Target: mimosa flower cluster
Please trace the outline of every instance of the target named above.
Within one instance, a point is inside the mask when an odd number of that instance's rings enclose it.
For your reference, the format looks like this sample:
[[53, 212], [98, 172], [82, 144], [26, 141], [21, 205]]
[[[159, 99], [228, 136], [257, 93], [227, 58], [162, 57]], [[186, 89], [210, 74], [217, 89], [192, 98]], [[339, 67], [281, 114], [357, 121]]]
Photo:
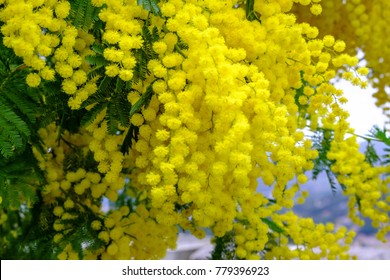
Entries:
[[322, 9], [322, 13], [317, 16], [313, 16], [306, 7], [298, 5], [294, 6], [294, 11], [300, 22], [308, 22], [318, 27], [321, 35], [332, 34], [337, 38], [347, 42], [346, 49], [347, 53], [354, 55], [360, 50], [359, 56], [364, 56], [368, 68], [373, 70], [369, 72], [369, 81], [377, 91], [373, 94], [377, 101], [377, 105], [383, 108], [386, 115], [390, 116], [390, 99], [388, 91], [386, 88], [389, 83], [389, 77], [390, 70], [388, 60], [390, 52], [388, 34], [388, 25], [390, 20], [388, 13], [390, 6], [390, 2], [385, 0], [353, 0], [347, 1], [333, 0], [321, 1]]
[[31, 87], [39, 87], [41, 80], [54, 81], [57, 74], [61, 78], [63, 91], [72, 96], [69, 100], [69, 106], [74, 109], [78, 109], [83, 101], [96, 91], [96, 86], [93, 80], [88, 81], [87, 75], [90, 68], [89, 64], [85, 62], [85, 57], [91, 54], [90, 46], [94, 41], [94, 37], [81, 29], [78, 29], [66, 21], [70, 11], [71, 5], [69, 1], [56, 1], [48, 0], [32, 1], [17, 0], [15, 1], [1, 1], [4, 6], [0, 12], [0, 20], [6, 23], [1, 26], [1, 31], [4, 36], [4, 45], [13, 49], [16, 55], [22, 57], [25, 65], [31, 68], [31, 72], [27, 77], [26, 82]]
[[[379, 227], [379, 238], [387, 232], [389, 203], [387, 181], [380, 181], [380, 175], [386, 170], [368, 166], [352, 140], [344, 140], [347, 132], [351, 132], [342, 106], [347, 100], [331, 82], [338, 74], [358, 86], [367, 87], [363, 77], [368, 74], [367, 68], [358, 68], [358, 58], [345, 52], [346, 43], [335, 36], [322, 34], [318, 28], [297, 20], [291, 9], [296, 6], [309, 6], [310, 13], [317, 16], [324, 12], [319, 0], [255, 0], [253, 21], [248, 20], [244, 7], [233, 0], [175, 0], [159, 1], [160, 15], [150, 13], [131, 0], [90, 0], [99, 11], [101, 42], [95, 32], [78, 29], [69, 22], [71, 5], [65, 0], [18, 1], [0, 1], [0, 17], [5, 44], [15, 52], [31, 70], [26, 81], [30, 87], [39, 87], [42, 79], [51, 81], [57, 79], [61, 82], [63, 94], [69, 95], [68, 107], [79, 111], [83, 102], [96, 95], [104, 77], [89, 75], [93, 67], [90, 57], [96, 54], [96, 43], [103, 46], [104, 76], [131, 85], [124, 91], [117, 92], [135, 108], [151, 87], [153, 93], [146, 105], [129, 115], [128, 126], [120, 125], [115, 133], [109, 133], [108, 127], [113, 118], [107, 109], [100, 111], [91, 122], [72, 133], [62, 128], [59, 121], [38, 131], [47, 153], [34, 152], [45, 175], [46, 183], [42, 192], [44, 202], [53, 209], [54, 240], [61, 248], [58, 259], [158, 259], [163, 257], [167, 249], [175, 247], [179, 229], [188, 231], [199, 238], [205, 237], [207, 228], [217, 238], [233, 232], [235, 245], [234, 254], [237, 259], [349, 259], [348, 250], [355, 233], [329, 224], [315, 224], [312, 219], [298, 217], [292, 210], [297, 195], [300, 204], [308, 194], [299, 189], [308, 179], [304, 172], [311, 170], [318, 155], [303, 129], [308, 128], [315, 131], [318, 127], [334, 131], [334, 142], [328, 157], [336, 162], [333, 167], [350, 198], [351, 217], [356, 220], [354, 213], [356, 198], [362, 206], [361, 213]], [[87, 247], [81, 255], [67, 238], [79, 222], [89, 220], [85, 227], [95, 238], [96, 247]], [[153, 54], [143, 70], [139, 55], [149, 44]], [[102, 201], [124, 204], [116, 209], [103, 212]], [[136, 131], [128, 150], [123, 151], [126, 134]], [[145, 28], [150, 32], [157, 30], [157, 35], [152, 43], [145, 41]], [[134, 79], [138, 71], [145, 71], [143, 79]], [[86, 108], [91, 112], [97, 105], [92, 103]], [[264, 187], [258, 188], [260, 180]]]
[[328, 155], [329, 159], [336, 161], [332, 168], [334, 173], [338, 174], [338, 181], [345, 186], [345, 193], [349, 198], [348, 207], [349, 205], [349, 216], [356, 224], [364, 225], [364, 218], [370, 218], [373, 227], [378, 228], [377, 237], [379, 240], [386, 241], [385, 235], [390, 231], [390, 219], [389, 215], [390, 207], [390, 191], [389, 187], [390, 181], [389, 177], [386, 178], [382, 175], [390, 172], [390, 168], [381, 166], [372, 166], [365, 160], [364, 156], [359, 151], [359, 146], [355, 137], [351, 137], [343, 141], [334, 141]]

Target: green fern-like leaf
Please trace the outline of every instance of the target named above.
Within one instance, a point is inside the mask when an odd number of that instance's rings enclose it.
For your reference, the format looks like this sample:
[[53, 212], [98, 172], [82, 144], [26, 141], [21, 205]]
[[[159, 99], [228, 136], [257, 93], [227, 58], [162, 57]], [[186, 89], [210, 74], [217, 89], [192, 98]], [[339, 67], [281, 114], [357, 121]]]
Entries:
[[375, 164], [380, 161], [380, 158], [370, 140], [367, 144], [366, 150], [365, 153], [365, 160], [373, 166]]
[[2, 103], [0, 103], [0, 154], [6, 158], [9, 158], [14, 155], [14, 153], [21, 149], [23, 149], [28, 137], [30, 136], [30, 131], [28, 126], [17, 114]]
[[17, 130], [19, 134], [25, 136], [29, 136], [30, 132], [28, 127], [26, 123], [13, 111], [4, 105], [5, 104], [0, 103], [0, 110], [1, 114], [0, 116], [4, 121], [9, 123], [10, 125], [14, 126], [15, 130]]
[[[147, 107], [149, 103], [154, 92], [153, 91], [153, 83], [151, 83], [148, 87], [145, 92], [137, 102], [132, 106], [131, 107], [129, 114], [129, 118], [130, 118], [136, 113], [140, 111], [142, 107]], [[132, 145], [132, 140], [138, 141], [138, 134], [139, 130], [137, 126], [130, 125], [129, 130], [128, 130], [124, 140], [121, 147], [121, 152], [126, 154], [131, 147]]]
[[232, 260], [237, 258], [235, 252], [237, 245], [235, 242], [235, 235], [233, 231], [229, 231], [231, 232], [227, 232], [224, 236], [220, 237], [216, 237], [214, 241], [215, 244], [214, 249], [211, 253], [211, 259], [214, 260]]
[[142, 6], [142, 7], [148, 11], [153, 13], [155, 15], [160, 15], [161, 13], [160, 9], [158, 5], [158, 1], [156, 0], [137, 0], [138, 5]]
[[141, 97], [131, 108], [130, 113], [130, 117], [132, 116], [136, 113], [140, 111], [143, 106], [146, 107], [149, 103], [154, 92], [153, 89], [153, 83], [151, 83], [147, 88], [145, 92]]
[[92, 5], [91, 0], [72, 0], [74, 1], [70, 1], [71, 7], [70, 13], [68, 17], [68, 18], [76, 28], [79, 28], [84, 30], [85, 31], [91, 30], [94, 24], [98, 19], [98, 14], [100, 9]]
[[261, 218], [262, 221], [274, 232], [281, 234], [285, 234], [285, 230], [273, 221], [267, 218]]
[[130, 148], [132, 147], [132, 140], [138, 141], [138, 138], [139, 128], [131, 124], [123, 142], [121, 148], [121, 152], [124, 154], [128, 153]]
[[41, 98], [37, 90], [28, 88], [25, 82], [26, 75], [28, 74], [28, 70], [23, 65], [21, 59], [16, 56], [13, 52], [2, 44], [2, 37], [0, 34], [0, 155], [8, 159], [17, 154], [23, 153], [26, 144], [30, 137], [35, 137], [38, 127], [36, 124], [38, 119], [41, 115], [40, 106]]
[[85, 57], [86, 63], [87, 61], [90, 65], [97, 66], [104, 66], [108, 63], [102, 55], [90, 55]]
[[[367, 137], [369, 138], [363, 137], [363, 139], [368, 139], [368, 144], [367, 149], [365, 154], [366, 156], [366, 160], [371, 164], [378, 162], [385, 165], [390, 165], [390, 135], [389, 137], [388, 132], [385, 128], [381, 129], [377, 126], [375, 126], [370, 130], [370, 134]], [[385, 153], [384, 155], [380, 156], [376, 153], [376, 151], [370, 142], [375, 141], [383, 143], [386, 147], [383, 149]], [[385, 175], [389, 176], [390, 174], [388, 173]]]
[[384, 157], [384, 162], [386, 165], [390, 165], [390, 148], [386, 148], [383, 150], [387, 153], [386, 154]]
[[107, 104], [102, 102], [103, 103], [100, 103], [95, 106], [82, 117], [81, 121], [81, 125], [83, 126], [87, 126], [93, 122], [96, 118], [98, 114], [104, 110], [107, 106]]
[[[330, 150], [333, 137], [333, 131], [326, 129], [318, 129], [315, 134], [312, 138], [313, 143], [313, 147], [318, 150], [318, 157], [314, 161], [314, 167], [312, 173], [313, 178], [315, 181], [320, 173], [325, 172], [331, 189], [334, 194], [337, 190], [336, 183], [336, 175], [332, 172], [331, 168], [335, 161], [328, 160], [327, 155]], [[339, 186], [342, 188], [344, 187], [341, 185]]]
[[0, 156], [0, 195], [3, 199], [2, 207], [5, 208], [18, 209], [23, 203], [28, 202], [32, 203], [36, 201], [37, 197], [36, 188], [35, 186], [42, 182], [43, 177], [39, 169], [35, 158], [30, 149], [26, 149], [24, 153], [14, 159], [10, 160]]
[[94, 43], [91, 48], [92, 48], [92, 50], [96, 53], [100, 55], [103, 55], [104, 50], [104, 46], [100, 44]]
[[115, 89], [115, 79], [110, 77], [105, 76], [104, 78], [100, 79], [99, 83], [98, 84], [98, 89], [96, 93], [91, 96], [85, 101], [82, 103], [81, 108], [84, 108], [90, 105], [94, 105], [94, 104], [103, 102], [106, 103], [108, 102], [111, 96]]
[[390, 147], [390, 138], [387, 134], [387, 130], [385, 128], [381, 129], [377, 126], [375, 126], [370, 130], [370, 134], [369, 137], [371, 137], [377, 140], [382, 142], [386, 145]]
[[148, 62], [153, 59], [157, 58], [157, 54], [153, 51], [153, 43], [159, 39], [158, 32], [154, 27], [150, 32], [149, 27], [149, 22], [147, 19], [144, 23], [142, 30], [142, 35], [144, 43], [142, 48], [133, 51], [133, 54], [136, 59], [136, 64], [133, 70], [134, 73], [133, 82], [137, 83], [146, 79], [150, 72], [147, 67]]

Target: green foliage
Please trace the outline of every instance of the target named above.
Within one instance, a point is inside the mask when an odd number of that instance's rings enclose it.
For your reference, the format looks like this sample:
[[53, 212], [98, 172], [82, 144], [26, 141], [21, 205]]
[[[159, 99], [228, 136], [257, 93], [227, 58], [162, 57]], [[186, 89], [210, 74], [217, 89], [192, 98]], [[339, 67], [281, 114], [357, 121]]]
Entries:
[[371, 140], [368, 140], [366, 150], [364, 154], [365, 154], [365, 160], [373, 166], [374, 165], [380, 161], [380, 158], [375, 149], [374, 145], [373, 145]]
[[153, 91], [153, 83], [151, 83], [147, 88], [145, 92], [141, 97], [131, 108], [130, 113], [130, 117], [141, 110], [142, 106], [144, 106], [146, 107], [149, 103], [152, 96], [154, 92]]
[[24, 121], [16, 114], [9, 108], [5, 104], [0, 103], [0, 110], [2, 113], [0, 116], [0, 128], [1, 126], [0, 135], [0, 154], [6, 158], [11, 158], [16, 150], [23, 149], [25, 144], [26, 140], [30, 135], [28, 127]]
[[285, 230], [281, 227], [271, 220], [267, 218], [261, 218], [261, 219], [269, 228], [270, 229], [274, 232], [280, 234], [285, 234]]
[[[315, 181], [320, 173], [325, 172], [326, 175], [331, 188], [332, 192], [335, 193], [337, 189], [337, 183], [336, 185], [337, 180], [336, 176], [331, 169], [334, 162], [328, 159], [327, 155], [330, 150], [333, 137], [333, 131], [327, 129], [323, 129], [319, 128], [313, 136], [312, 135], [313, 146], [318, 152], [318, 157], [314, 161], [314, 166], [312, 174]], [[343, 189], [345, 188], [342, 184], [341, 187]]]
[[[215, 237], [212, 242], [215, 244], [214, 249], [211, 254], [211, 259], [216, 260], [230, 260], [239, 259], [236, 254], [236, 250], [237, 244], [235, 241], [236, 235], [235, 231], [231, 231], [220, 237]], [[284, 229], [269, 218], [261, 218], [261, 221], [268, 226], [269, 230], [269, 235], [273, 234], [278, 236], [283, 235], [288, 236]], [[243, 224], [247, 224], [249, 221], [239, 221]], [[270, 238], [270, 242], [272, 242], [273, 238]], [[267, 245], [264, 249], [267, 250]], [[262, 252], [263, 255], [266, 252]]]
[[100, 77], [104, 76], [105, 68], [103, 67], [109, 63], [106, 60], [103, 55], [104, 47], [103, 45], [96, 43], [92, 45], [92, 49], [95, 53], [95, 55], [90, 55], [85, 58], [85, 61], [91, 65], [92, 66], [93, 66], [91, 70], [87, 74], [89, 79], [95, 78], [96, 77]]
[[137, 61], [135, 66], [133, 70], [134, 72], [133, 83], [137, 83], [146, 79], [147, 75], [150, 73], [147, 67], [149, 61], [158, 57], [154, 51], [152, 46], [154, 42], [155, 42], [159, 39], [158, 30], [155, 26], [150, 32], [149, 27], [149, 20], [145, 21], [142, 29], [143, 47], [139, 49], [133, 50], [133, 54]]
[[76, 172], [79, 168], [83, 168], [87, 166], [89, 167], [90, 171], [92, 171], [96, 172], [97, 170], [97, 164], [93, 157], [93, 153], [89, 150], [86, 155], [81, 148], [75, 147], [74, 146], [73, 151], [74, 152], [66, 154], [65, 156], [63, 165], [64, 171], [69, 171]]
[[132, 146], [132, 140], [138, 141], [138, 137], [139, 129], [138, 127], [131, 124], [123, 142], [121, 147], [121, 151], [123, 154], [128, 153], [129, 150]]
[[55, 259], [58, 253], [58, 249], [54, 246], [53, 237], [55, 233], [50, 226], [53, 222], [55, 218], [52, 213], [52, 209], [42, 203], [42, 198], [39, 191], [37, 193], [38, 200], [31, 209], [25, 205], [17, 210], [6, 210], [1, 214], [7, 216], [7, 221], [0, 225], [1, 238], [0, 241], [0, 252], [2, 259], [23, 259], [27, 260], [40, 259]]
[[[99, 232], [91, 228], [91, 223], [95, 220], [100, 219], [96, 215], [91, 212], [88, 208], [78, 209], [77, 208], [67, 212], [76, 217], [76, 219], [62, 220], [62, 222], [68, 230], [64, 231], [64, 236], [61, 242], [59, 242], [59, 247], [63, 248], [70, 243], [73, 249], [78, 255], [80, 260], [84, 258], [84, 254], [86, 249], [93, 252], [100, 248], [104, 245], [104, 242], [97, 237]], [[82, 214], [80, 216], [80, 210]]]
[[254, 8], [254, 0], [246, 0], [246, 18], [251, 21], [255, 19]]
[[40, 150], [40, 142], [37, 133], [40, 124], [40, 120], [44, 119], [40, 104], [42, 104], [42, 95], [40, 91], [28, 87], [25, 82], [28, 71], [25, 67], [20, 58], [16, 57], [13, 52], [2, 44], [2, 37], [0, 37], [0, 195], [3, 201], [0, 208], [9, 210], [20, 208], [23, 201], [32, 205], [37, 199], [35, 187], [42, 179], [36, 160], [32, 152], [32, 143]]
[[299, 115], [301, 119], [310, 119], [310, 117], [307, 111], [309, 106], [308, 104], [302, 105], [299, 101], [300, 97], [303, 96], [307, 97], [306, 96], [304, 93], [304, 88], [311, 85], [303, 78], [304, 73], [301, 71], [300, 73], [302, 85], [300, 88], [295, 90], [296, 92], [295, 96], [294, 97], [295, 103], [298, 107], [298, 109]]
[[98, 90], [82, 104], [82, 109], [92, 105], [89, 111], [84, 112], [80, 122], [83, 126], [91, 124], [96, 118], [99, 113], [106, 109], [106, 119], [108, 126], [108, 132], [111, 134], [122, 133], [120, 127], [129, 128], [122, 149], [125, 152], [131, 145], [131, 140], [136, 138], [138, 132], [136, 128], [132, 126], [129, 121], [132, 115], [140, 111], [142, 107], [147, 106], [153, 94], [152, 86], [149, 86], [143, 94], [138, 102], [132, 106], [127, 99], [127, 95], [130, 91], [133, 85], [144, 81], [150, 73], [147, 67], [148, 62], [153, 59], [158, 58], [152, 47], [154, 42], [159, 39], [158, 30], [156, 27], [150, 29], [149, 18], [144, 23], [142, 30], [143, 46], [139, 49], [132, 50], [133, 54], [136, 59], [136, 63], [133, 70], [134, 76], [131, 81], [125, 82], [118, 77], [108, 77], [104, 75], [104, 67], [109, 62], [104, 58], [103, 53], [105, 47], [104, 43], [102, 44], [95, 43], [92, 47], [95, 54], [87, 57], [86, 61], [93, 66], [92, 70], [88, 73], [89, 77], [98, 77]]
[[[154, 92], [152, 87], [154, 83], [151, 83], [147, 88], [145, 92], [136, 103], [132, 106], [131, 107], [130, 113], [130, 117], [141, 110], [142, 107], [147, 107]], [[135, 126], [131, 125], [130, 124], [129, 130], [128, 130], [123, 143], [121, 147], [121, 151], [126, 154], [130, 147], [131, 149], [132, 139], [133, 139], [137, 141], [138, 139], [138, 134], [139, 128]]]
[[159, 1], [157, 0], [137, 0], [137, 4], [141, 6], [148, 11], [153, 13], [155, 15], [161, 15], [161, 12], [159, 7], [158, 4]]
[[30, 149], [26, 149], [22, 155], [12, 160], [6, 161], [0, 159], [0, 195], [3, 201], [1, 207], [7, 209], [18, 209], [25, 200], [32, 205], [37, 199], [36, 188], [35, 186], [42, 182], [43, 177], [37, 166], [37, 162], [32, 154]]
[[245, 8], [246, 16], [247, 20], [252, 21], [256, 20], [260, 22], [261, 22], [260, 16], [254, 9], [254, 4], [255, 0], [247, 0], [243, 1], [238, 1], [238, 4], [236, 4], [237, 9], [244, 1], [245, 3]]
[[370, 135], [368, 136], [373, 138], [373, 140], [379, 141], [385, 144], [385, 145], [390, 147], [390, 137], [388, 136], [387, 135], [387, 131], [385, 128], [381, 129], [377, 126], [375, 126], [370, 130]]
[[94, 24], [98, 19], [98, 14], [100, 10], [99, 8], [93, 6], [91, 2], [91, 0], [72, 0], [74, 1], [69, 1], [71, 5], [71, 9], [68, 18], [76, 28], [79, 28], [85, 31], [91, 30]]
[[23, 152], [27, 142], [36, 129], [37, 104], [40, 98], [38, 92], [28, 88], [25, 83], [25, 79], [28, 72], [22, 63], [21, 59], [15, 56], [11, 50], [5, 47], [2, 43], [2, 36], [0, 39], [0, 158], [10, 159], [12, 157]]
[[[385, 128], [381, 129], [377, 126], [375, 126], [370, 130], [370, 134], [366, 137], [362, 137], [367, 140], [368, 144], [366, 152], [366, 159], [372, 164], [376, 163], [380, 163], [386, 165], [390, 165], [390, 136], [388, 136], [387, 131]], [[372, 142], [373, 141], [375, 141], [383, 143], [386, 147], [384, 149], [385, 154], [381, 158], [377, 153], [373, 147]]]
[[236, 245], [234, 241], [234, 236], [235, 236], [233, 231], [226, 233], [224, 236], [220, 237], [215, 237], [214, 240], [215, 247], [211, 254], [211, 259], [214, 260], [230, 260], [237, 259], [235, 252]]

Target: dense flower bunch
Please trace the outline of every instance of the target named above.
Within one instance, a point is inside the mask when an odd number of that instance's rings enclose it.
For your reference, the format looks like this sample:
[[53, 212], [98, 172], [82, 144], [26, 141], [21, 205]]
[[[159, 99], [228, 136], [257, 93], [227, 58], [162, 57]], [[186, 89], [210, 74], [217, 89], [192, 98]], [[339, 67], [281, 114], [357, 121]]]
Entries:
[[[113, 118], [109, 108], [100, 110], [91, 121], [72, 132], [62, 128], [60, 122], [52, 123], [39, 131], [46, 153], [34, 150], [39, 166], [45, 173], [46, 184], [42, 192], [44, 204], [52, 208], [52, 225], [56, 233], [53, 238], [60, 248], [58, 259], [161, 259], [168, 248], [174, 248], [179, 228], [190, 232], [201, 239], [208, 228], [216, 238], [233, 233], [235, 258], [244, 259], [321, 259], [349, 259], [348, 246], [355, 234], [343, 228], [337, 229], [331, 224], [315, 224], [312, 219], [298, 217], [292, 210], [297, 194], [302, 204], [307, 194], [299, 189], [308, 179], [304, 172], [312, 169], [318, 153], [304, 133], [306, 126], [314, 131], [319, 128], [334, 131], [334, 142], [328, 158], [334, 161], [333, 169], [347, 189], [353, 220], [357, 198], [362, 208], [362, 213], [380, 227], [380, 238], [389, 230], [389, 199], [381, 196], [388, 193], [388, 181], [380, 181], [380, 175], [387, 170], [369, 166], [358, 152], [354, 138], [344, 139], [349, 129], [346, 112], [340, 106], [347, 101], [331, 81], [341, 72], [343, 77], [362, 87], [368, 84], [361, 78], [368, 73], [366, 68], [357, 68], [358, 58], [345, 53], [346, 44], [336, 35], [323, 35], [318, 28], [305, 23], [299, 23], [291, 12], [294, 5], [310, 5], [311, 15], [321, 14], [322, 6], [315, 0], [256, 0], [250, 15], [234, 0], [176, 0], [160, 1], [159, 13], [153, 14], [137, 5], [136, 1], [110, 0], [93, 0], [89, 2], [98, 11], [99, 33], [92, 26], [82, 29], [72, 24], [71, 1], [43, 0], [19, 0], [15, 1], [1, 1], [0, 20], [4, 23], [1, 28], [5, 45], [13, 50], [31, 70], [26, 81], [30, 87], [39, 87], [42, 80], [59, 80], [64, 94], [69, 95], [68, 106], [73, 110], [92, 112], [101, 105], [97, 101], [84, 104], [99, 94], [106, 82], [115, 80], [116, 85], [126, 84], [126, 90], [116, 91], [104, 100], [110, 103], [118, 94], [131, 104], [127, 120], [121, 121], [115, 131], [110, 130]], [[69, 238], [78, 226], [96, 238], [96, 242], [80, 251]], [[123, 200], [122, 206], [104, 212], [102, 201], [107, 199], [113, 203]], [[125, 146], [127, 135], [133, 135], [131, 145]], [[264, 183], [264, 189], [258, 189], [259, 179]], [[269, 188], [273, 197], [264, 196]], [[96, 56], [104, 62], [97, 66]], [[95, 67], [104, 69], [95, 75]], [[287, 242], [292, 242], [297, 246], [289, 247]]]
[[[69, 102], [69, 106], [74, 109], [78, 109], [83, 101], [96, 91], [96, 86], [93, 80], [87, 82], [87, 73], [90, 67], [85, 61], [85, 56], [92, 53], [89, 47], [95, 39], [92, 35], [77, 29], [66, 21], [66, 18], [69, 14], [71, 6], [68, 1], [22, 1], [10, 1], [1, 12], [0, 20], [6, 22], [2, 27], [2, 32], [4, 36], [4, 45], [13, 49], [16, 55], [21, 56], [26, 66], [31, 67], [32, 71], [27, 77], [26, 82], [31, 87], [35, 87], [39, 86], [41, 79], [53, 81], [57, 73], [62, 79], [62, 86], [65, 93], [71, 95]], [[50, 57], [50, 64], [46, 57]]]
[[331, 170], [337, 174], [339, 182], [345, 186], [345, 194], [350, 198], [348, 203], [350, 218], [356, 223], [362, 225], [365, 223], [360, 216], [367, 217], [371, 220], [374, 227], [379, 229], [377, 235], [378, 239], [384, 241], [386, 234], [390, 231], [389, 218], [390, 204], [389, 206], [390, 197], [389, 190], [390, 178], [382, 179], [381, 175], [389, 171], [389, 167], [376, 166], [372, 166], [365, 160], [364, 155], [359, 152], [359, 147], [354, 136], [343, 141], [334, 141], [327, 158], [336, 161]]
[[348, 43], [346, 49], [348, 54], [356, 55], [359, 49], [367, 62], [367, 66], [371, 69], [369, 77], [371, 83], [377, 91], [374, 95], [377, 100], [377, 105], [382, 107], [385, 113], [389, 115], [389, 105], [390, 99], [387, 87], [385, 86], [389, 84], [390, 71], [389, 64], [387, 60], [390, 54], [388, 30], [389, 19], [388, 10], [390, 6], [389, 2], [385, 0], [350, 0], [346, 1], [336, 0], [330, 0], [322, 2], [322, 13], [318, 16], [314, 16], [307, 12], [304, 6], [295, 5], [294, 12], [297, 16], [299, 21], [308, 22], [318, 27], [321, 35], [331, 34], [340, 39]]

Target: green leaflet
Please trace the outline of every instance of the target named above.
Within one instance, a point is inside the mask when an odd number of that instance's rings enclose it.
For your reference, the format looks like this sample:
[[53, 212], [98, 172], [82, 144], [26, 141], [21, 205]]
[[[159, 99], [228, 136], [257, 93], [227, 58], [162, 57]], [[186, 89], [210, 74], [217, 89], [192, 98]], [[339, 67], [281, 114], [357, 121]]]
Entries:
[[274, 232], [281, 234], [285, 234], [285, 230], [278, 225], [274, 222], [271, 220], [267, 218], [261, 218], [262, 221], [266, 224], [267, 224], [270, 229]]
[[78, 28], [82, 29], [86, 31], [90, 30], [98, 19], [98, 14], [100, 10], [100, 9], [92, 5], [91, 0], [72, 0], [74, 1], [69, 1], [71, 5], [71, 9], [68, 18], [73, 24], [76, 28]]
[[[92, 45], [92, 50], [96, 53], [87, 57], [86, 61], [92, 66], [92, 70], [88, 74], [89, 78], [98, 77], [97, 84], [98, 88], [97, 92], [88, 98], [81, 106], [84, 110], [88, 106], [93, 105], [93, 107], [87, 111], [85, 110], [81, 119], [81, 124], [84, 126], [91, 124], [96, 119], [97, 115], [105, 109], [107, 109], [105, 119], [107, 122], [109, 134], [121, 133], [119, 126], [129, 128], [130, 124], [129, 120], [133, 114], [139, 111], [143, 106], [147, 106], [153, 93], [151, 85], [146, 90], [146, 91], [138, 102], [132, 106], [127, 99], [127, 95], [131, 91], [132, 85], [143, 81], [149, 77], [150, 73], [147, 67], [149, 61], [158, 57], [151, 46], [159, 39], [158, 31], [157, 27], [151, 28], [148, 20], [146, 20], [142, 28], [143, 46], [139, 49], [132, 50], [136, 63], [133, 69], [133, 80], [125, 82], [118, 77], [109, 77], [104, 75], [105, 71], [105, 66], [109, 63], [103, 56], [105, 44], [96, 44]], [[130, 146], [131, 139], [136, 139], [137, 129], [129, 129], [130, 133], [127, 135], [123, 149]], [[145, 5], [149, 3], [154, 8], [154, 4], [147, 1]]]
[[366, 150], [364, 154], [365, 154], [365, 160], [373, 166], [376, 163], [380, 161], [380, 158], [375, 149], [374, 146], [371, 141], [368, 141], [367, 144]]
[[[313, 146], [318, 152], [318, 157], [314, 161], [314, 167], [312, 173], [315, 181], [320, 173], [325, 172], [330, 186], [333, 193], [335, 193], [337, 189], [336, 182], [337, 181], [336, 176], [331, 169], [334, 162], [328, 159], [327, 155], [331, 148], [331, 144], [333, 137], [333, 131], [327, 129], [323, 129], [319, 128], [313, 136], [312, 135]], [[342, 190], [344, 187], [342, 184], [341, 186]]]
[[141, 6], [148, 11], [151, 12], [155, 15], [160, 15], [161, 13], [160, 9], [158, 5], [158, 0], [137, 0], [137, 4], [140, 6]]
[[[131, 107], [129, 115], [130, 118], [136, 113], [140, 111], [142, 107], [147, 107], [154, 92], [153, 91], [153, 83], [151, 83], [138, 101], [132, 106]], [[137, 140], [138, 140], [138, 127], [131, 125], [130, 125], [129, 129], [126, 135], [122, 145], [121, 148], [122, 153], [127, 153], [129, 148], [131, 148], [132, 144], [132, 139]]]
[[107, 104], [102, 102], [103, 103], [100, 103], [95, 106], [84, 115], [81, 120], [81, 125], [83, 126], [87, 126], [89, 125], [95, 120], [99, 113], [103, 111], [107, 106]]
[[16, 209], [26, 202], [33, 203], [37, 200], [35, 184], [36, 183], [43, 180], [42, 174], [38, 168], [36, 161], [30, 150], [26, 148], [25, 152], [15, 159], [6, 161], [0, 157], [0, 196], [4, 199], [0, 207], [7, 209]]
[[130, 117], [134, 115], [136, 113], [140, 111], [142, 106], [146, 106], [145, 107], [148, 105], [151, 98], [153, 94], [153, 83], [151, 83], [141, 97], [131, 108], [130, 113]]
[[32, 135], [34, 138], [37, 130], [37, 119], [41, 113], [37, 105], [42, 101], [38, 90], [28, 88], [25, 82], [25, 79], [28, 72], [23, 66], [21, 59], [15, 56], [11, 50], [5, 47], [2, 43], [2, 35], [0, 41], [0, 158], [9, 159], [15, 155], [23, 153], [27, 143]]
[[[372, 165], [377, 162], [381, 162], [385, 165], [390, 165], [390, 138], [387, 134], [387, 130], [385, 128], [381, 129], [377, 126], [375, 126], [370, 130], [370, 134], [366, 137], [362, 137], [368, 141], [368, 144], [367, 149], [365, 153], [366, 157], [366, 160]], [[378, 155], [371, 142], [375, 141], [383, 143], [386, 147], [383, 149], [385, 153], [382, 157], [378, 156]]]
[[11, 158], [17, 151], [24, 148], [27, 139], [30, 135], [30, 130], [26, 123], [16, 114], [2, 103], [0, 103], [0, 109], [1, 113], [0, 118], [0, 153], [3, 157], [7, 158]]

